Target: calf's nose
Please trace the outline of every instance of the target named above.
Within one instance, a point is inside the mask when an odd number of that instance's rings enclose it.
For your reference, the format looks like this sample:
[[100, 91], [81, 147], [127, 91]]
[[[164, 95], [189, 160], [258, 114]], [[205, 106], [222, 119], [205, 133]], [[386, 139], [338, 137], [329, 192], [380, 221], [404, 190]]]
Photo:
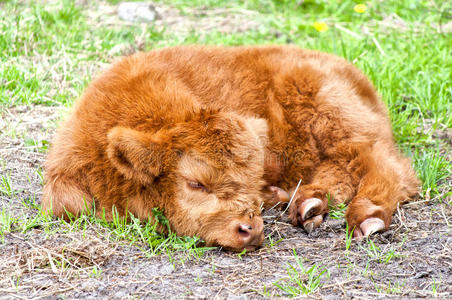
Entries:
[[241, 240], [243, 244], [243, 248], [249, 250], [254, 250], [262, 244], [264, 238], [263, 229], [263, 223], [261, 219], [250, 222], [241, 222], [237, 224], [236, 230], [236, 234], [239, 240]]

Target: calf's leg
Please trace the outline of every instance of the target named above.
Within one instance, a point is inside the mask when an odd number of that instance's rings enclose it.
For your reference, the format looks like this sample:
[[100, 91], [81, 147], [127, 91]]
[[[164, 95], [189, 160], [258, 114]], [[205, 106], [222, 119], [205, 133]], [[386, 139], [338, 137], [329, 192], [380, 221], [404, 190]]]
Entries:
[[391, 222], [393, 214], [397, 208], [397, 205], [402, 202], [414, 197], [418, 193], [419, 182], [407, 158], [403, 157], [394, 149], [392, 145], [386, 145], [382, 143], [376, 143], [372, 148], [366, 158], [363, 162], [366, 166], [367, 171], [360, 181], [357, 192], [347, 209], [346, 217], [350, 230], [353, 230], [353, 235], [358, 238], [363, 236], [367, 236], [375, 232], [387, 230]]
[[401, 156], [394, 147], [394, 145], [378, 142], [368, 147], [356, 147], [358, 151], [353, 159], [339, 159], [323, 161], [316, 171], [311, 182], [307, 185], [301, 186], [297, 193], [296, 199], [290, 208], [289, 217], [294, 225], [302, 225], [309, 233], [323, 221], [323, 215], [328, 212], [328, 198], [334, 206], [340, 203], [347, 203], [352, 199], [346, 213], [346, 220], [355, 237], [367, 236], [375, 232], [387, 230], [391, 222], [392, 216], [399, 203], [415, 196], [418, 190], [418, 181], [408, 159]]
[[355, 194], [357, 179], [355, 175], [347, 171], [347, 166], [344, 161], [340, 161], [326, 160], [318, 166], [310, 183], [305, 185], [300, 186], [294, 199], [295, 199], [289, 210], [289, 218], [294, 226], [301, 225], [309, 233], [320, 225], [323, 220], [323, 216], [328, 212], [328, 204], [335, 205], [342, 203], [346, 203], [352, 199]]

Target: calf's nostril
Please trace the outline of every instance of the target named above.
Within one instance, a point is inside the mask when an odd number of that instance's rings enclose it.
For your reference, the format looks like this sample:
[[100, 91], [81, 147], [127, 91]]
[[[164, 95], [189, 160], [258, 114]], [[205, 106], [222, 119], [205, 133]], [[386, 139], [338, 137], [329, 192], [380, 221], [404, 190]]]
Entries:
[[252, 228], [250, 225], [240, 224], [239, 223], [238, 230], [239, 234], [245, 237], [246, 237], [251, 234]]

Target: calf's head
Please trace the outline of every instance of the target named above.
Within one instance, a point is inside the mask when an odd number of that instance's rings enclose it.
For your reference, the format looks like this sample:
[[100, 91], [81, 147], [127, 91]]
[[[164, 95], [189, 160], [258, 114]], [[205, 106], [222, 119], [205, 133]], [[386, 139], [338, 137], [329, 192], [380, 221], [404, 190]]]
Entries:
[[[179, 235], [198, 235], [209, 245], [218, 245], [228, 249], [239, 251], [243, 249], [252, 250], [261, 245], [263, 238], [263, 223], [261, 213], [265, 183], [264, 178], [264, 151], [267, 134], [267, 125], [264, 119], [248, 118], [231, 113], [202, 110], [180, 121], [157, 126], [152, 122], [141, 125], [133, 129], [121, 127], [116, 127], [109, 131], [107, 154], [114, 166], [128, 179], [153, 191], [154, 199], [149, 203], [143, 204], [163, 208], [172, 228]], [[143, 199], [139, 201], [150, 201]]]

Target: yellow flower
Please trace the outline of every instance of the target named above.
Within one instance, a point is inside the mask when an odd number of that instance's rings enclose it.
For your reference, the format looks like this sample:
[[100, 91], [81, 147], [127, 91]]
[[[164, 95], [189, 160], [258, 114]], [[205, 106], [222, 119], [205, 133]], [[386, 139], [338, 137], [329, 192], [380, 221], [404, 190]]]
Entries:
[[367, 8], [365, 4], [358, 4], [354, 6], [354, 11], [358, 13], [363, 13], [365, 12]]
[[328, 30], [328, 25], [324, 22], [314, 22], [314, 25], [313, 25], [316, 30], [320, 32], [324, 32]]

